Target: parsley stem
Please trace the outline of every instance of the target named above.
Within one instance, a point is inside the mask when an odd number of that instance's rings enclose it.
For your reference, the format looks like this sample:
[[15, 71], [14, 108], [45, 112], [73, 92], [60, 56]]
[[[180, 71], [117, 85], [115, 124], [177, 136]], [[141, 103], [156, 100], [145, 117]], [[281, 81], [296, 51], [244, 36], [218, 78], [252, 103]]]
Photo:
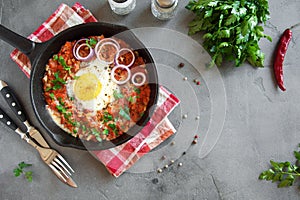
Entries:
[[281, 174], [288, 175], [296, 176], [300, 176], [300, 173], [299, 173], [295, 171], [293, 172], [295, 173], [287, 172], [281, 172]]

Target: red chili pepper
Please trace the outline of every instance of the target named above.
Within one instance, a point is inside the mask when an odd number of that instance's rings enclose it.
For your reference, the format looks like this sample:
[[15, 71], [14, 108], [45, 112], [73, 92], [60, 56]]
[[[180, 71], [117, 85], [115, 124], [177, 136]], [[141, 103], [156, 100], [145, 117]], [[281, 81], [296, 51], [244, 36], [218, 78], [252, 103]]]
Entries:
[[283, 78], [283, 65], [285, 54], [286, 54], [289, 43], [292, 37], [292, 33], [291, 29], [286, 29], [280, 39], [280, 41], [277, 47], [274, 64], [274, 68], [275, 76], [277, 83], [279, 87], [282, 91], [285, 91], [286, 89], [284, 85]]

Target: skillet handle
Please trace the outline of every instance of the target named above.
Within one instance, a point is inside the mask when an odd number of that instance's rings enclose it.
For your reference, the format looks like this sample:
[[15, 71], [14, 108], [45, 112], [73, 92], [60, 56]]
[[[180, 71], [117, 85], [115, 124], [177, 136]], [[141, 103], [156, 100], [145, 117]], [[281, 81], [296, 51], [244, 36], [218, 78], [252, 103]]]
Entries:
[[0, 24], [0, 39], [4, 41], [18, 49], [25, 54], [30, 57], [29, 55], [32, 53], [35, 47], [36, 43], [14, 32]]

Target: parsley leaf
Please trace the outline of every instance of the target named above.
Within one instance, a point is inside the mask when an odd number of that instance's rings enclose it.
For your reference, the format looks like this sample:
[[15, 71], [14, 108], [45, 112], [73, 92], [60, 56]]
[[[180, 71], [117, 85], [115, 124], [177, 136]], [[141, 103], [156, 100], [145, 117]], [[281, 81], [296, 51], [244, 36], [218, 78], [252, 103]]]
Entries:
[[32, 182], [32, 176], [33, 172], [31, 171], [25, 171], [24, 169], [28, 167], [32, 166], [32, 164], [28, 164], [23, 161], [24, 162], [20, 162], [17, 167], [13, 170], [13, 172], [16, 178], [17, 177], [18, 177], [23, 174], [27, 180], [28, 182]]
[[219, 67], [224, 60], [235, 61], [235, 66], [241, 66], [246, 60], [252, 65], [258, 67], [263, 67], [265, 57], [259, 46], [259, 42], [262, 37], [272, 41], [271, 37], [263, 34], [264, 28], [258, 24], [265, 23], [269, 18], [269, 9], [268, 0], [259, 0], [255, 1], [249, 0], [191, 0], [185, 7], [196, 14], [195, 18], [189, 23], [189, 36], [199, 32], [204, 33], [203, 38], [204, 39], [203, 46], [212, 56], [212, 60], [208, 67], [212, 67], [215, 63]]
[[70, 73], [71, 69], [71, 66], [68, 66], [63, 56], [59, 56], [58, 58], [58, 62], [62, 65], [64, 69]]
[[278, 188], [292, 186], [297, 178], [300, 177], [300, 169], [297, 164], [300, 160], [300, 152], [298, 151], [294, 151], [294, 155], [297, 161], [296, 161], [294, 165], [287, 161], [285, 162], [276, 162], [272, 160], [270, 160], [271, 167], [267, 170], [262, 172], [259, 176], [260, 181], [261, 180], [265, 180], [274, 182], [278, 182]]
[[119, 112], [119, 115], [126, 119], [126, 120], [130, 120], [131, 118], [130, 117], [129, 108], [127, 107], [123, 108], [121, 108]]
[[86, 39], [86, 44], [90, 47], [92, 48], [93, 47], [97, 44], [98, 41], [96, 39], [92, 38], [91, 38], [87, 40]]
[[114, 90], [113, 95], [116, 100], [123, 98], [125, 96], [120, 92], [119, 92], [116, 90]]

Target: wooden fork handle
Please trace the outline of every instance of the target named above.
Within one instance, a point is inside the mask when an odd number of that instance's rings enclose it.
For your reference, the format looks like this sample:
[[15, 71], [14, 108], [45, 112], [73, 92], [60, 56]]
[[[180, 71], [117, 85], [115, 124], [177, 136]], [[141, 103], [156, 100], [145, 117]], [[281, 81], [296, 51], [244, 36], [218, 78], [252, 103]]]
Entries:
[[35, 127], [30, 127], [29, 130], [29, 135], [37, 141], [41, 146], [46, 148], [50, 148], [50, 147], [39, 131], [34, 128]]

